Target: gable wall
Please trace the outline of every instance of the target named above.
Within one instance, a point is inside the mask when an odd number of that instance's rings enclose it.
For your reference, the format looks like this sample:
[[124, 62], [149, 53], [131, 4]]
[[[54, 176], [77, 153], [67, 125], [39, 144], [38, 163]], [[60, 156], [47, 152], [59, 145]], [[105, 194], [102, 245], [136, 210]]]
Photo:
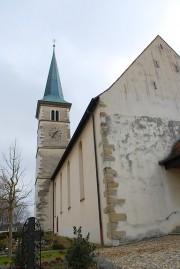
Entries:
[[[176, 169], [165, 171], [164, 168], [159, 166], [158, 162], [168, 155], [172, 145], [179, 137], [180, 133], [180, 72], [176, 70], [179, 68], [180, 64], [179, 56], [158, 36], [151, 44], [119, 79], [112, 85], [110, 89], [100, 95], [100, 101], [102, 108], [102, 116], [103, 124], [101, 124], [102, 134], [102, 144], [105, 140], [112, 149], [109, 159], [107, 158], [108, 154], [103, 155], [99, 152], [104, 167], [112, 170], [111, 176], [105, 175], [114, 184], [108, 194], [103, 194], [107, 199], [107, 207], [103, 210], [108, 216], [107, 230], [111, 228], [107, 237], [114, 240], [114, 244], [118, 244], [120, 240], [124, 239], [128, 240], [151, 236], [170, 232], [178, 225], [180, 225], [180, 171]], [[172, 214], [170, 218], [166, 220], [169, 214], [174, 211], [178, 211], [178, 214]], [[104, 184], [108, 192], [108, 186], [104, 179]], [[157, 67], [155, 61], [159, 62]], [[112, 202], [116, 199], [116, 203]], [[117, 202], [118, 199], [122, 200]]]

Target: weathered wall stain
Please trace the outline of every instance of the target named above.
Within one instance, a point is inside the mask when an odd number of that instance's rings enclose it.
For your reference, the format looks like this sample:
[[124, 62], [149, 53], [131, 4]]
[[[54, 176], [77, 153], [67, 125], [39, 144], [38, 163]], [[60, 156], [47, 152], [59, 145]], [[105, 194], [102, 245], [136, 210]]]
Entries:
[[[116, 166], [111, 167], [117, 167], [115, 182], [119, 183], [116, 189], [116, 193], [112, 193], [116, 197], [122, 194], [122, 190], [124, 190], [125, 206], [122, 211], [126, 212], [127, 217], [121, 218], [122, 222], [115, 217], [111, 218], [112, 214], [107, 211], [110, 215], [110, 223], [116, 222], [114, 227], [113, 225], [113, 230], [119, 231], [120, 229], [124, 230], [124, 234], [126, 241], [134, 239], [132, 238], [127, 231], [136, 231], [136, 238], [141, 238], [166, 233], [166, 222], [165, 217], [171, 211], [162, 202], [167, 196], [165, 181], [162, 177], [158, 177], [157, 171], [159, 168], [158, 161], [162, 159], [168, 155], [172, 145], [180, 137], [180, 121], [172, 120], [165, 118], [145, 116], [139, 116], [121, 115], [117, 113], [108, 116], [111, 118], [109, 129], [111, 130], [107, 137], [108, 141], [114, 141], [114, 149], [113, 154], [116, 161]], [[145, 213], [141, 203], [145, 203], [149, 204], [149, 213], [155, 216], [151, 217], [147, 217], [146, 221], [143, 221], [143, 216]], [[163, 209], [161, 213], [154, 208], [154, 203], [158, 203], [158, 201]], [[123, 214], [119, 207], [117, 205], [112, 209], [118, 214]], [[132, 201], [134, 201], [127, 211], [126, 204], [134, 197]], [[153, 196], [153, 192], [159, 194], [154, 201], [149, 200]], [[158, 220], [157, 216], [163, 217]], [[147, 231], [142, 233], [137, 231]], [[161, 225], [161, 229], [157, 227]], [[109, 230], [111, 226], [109, 223]], [[140, 210], [141, 206], [143, 210]]]
[[[139, 117], [132, 117], [122, 116], [115, 114], [113, 116], [115, 125], [112, 128], [112, 133], [118, 132], [116, 127], [115, 129], [116, 123], [123, 126], [119, 131], [120, 135], [119, 138], [120, 144], [119, 142], [119, 147], [127, 148], [128, 152], [132, 148], [128, 145], [134, 143], [134, 148], [140, 151], [142, 150], [145, 151], [150, 149], [150, 146], [155, 148], [160, 141], [164, 147], [168, 148], [174, 142], [179, 138], [180, 134], [180, 121], [175, 121], [158, 118], [154, 118], [145, 116]], [[129, 153], [127, 153], [126, 158], [129, 159]]]

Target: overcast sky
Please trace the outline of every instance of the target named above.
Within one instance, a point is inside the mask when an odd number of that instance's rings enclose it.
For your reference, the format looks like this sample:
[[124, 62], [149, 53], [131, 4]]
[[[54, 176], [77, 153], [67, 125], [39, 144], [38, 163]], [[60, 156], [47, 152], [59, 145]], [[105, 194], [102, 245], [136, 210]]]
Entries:
[[155, 37], [159, 34], [178, 54], [180, 50], [180, 21], [179, 17], [180, 5], [180, 0], [50, 0], [0, 0], [0, 116], [0, 152], [6, 152], [13, 140], [17, 139], [21, 148], [24, 159], [23, 165], [27, 168], [25, 180], [33, 185], [35, 180], [35, 161], [37, 136], [37, 122], [35, 116], [37, 101], [43, 97], [52, 55], [52, 41], [54, 37], [57, 41], [56, 48], [56, 56], [65, 100], [72, 103], [70, 116], [71, 122], [71, 135], [74, 132], [90, 100], [108, 88]]

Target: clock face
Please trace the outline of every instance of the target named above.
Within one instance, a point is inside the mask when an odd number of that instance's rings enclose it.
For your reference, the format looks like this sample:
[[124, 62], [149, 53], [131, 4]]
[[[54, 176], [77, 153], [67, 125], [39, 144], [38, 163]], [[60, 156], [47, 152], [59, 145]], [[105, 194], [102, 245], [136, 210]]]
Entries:
[[62, 134], [61, 130], [56, 127], [52, 127], [49, 131], [49, 135], [51, 139], [61, 139]]

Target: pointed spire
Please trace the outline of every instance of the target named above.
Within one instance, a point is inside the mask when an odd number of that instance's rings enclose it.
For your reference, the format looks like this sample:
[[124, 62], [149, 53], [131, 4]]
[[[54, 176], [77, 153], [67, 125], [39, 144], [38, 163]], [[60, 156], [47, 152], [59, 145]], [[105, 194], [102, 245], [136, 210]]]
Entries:
[[62, 103], [66, 103], [63, 96], [62, 88], [59, 75], [58, 68], [55, 55], [55, 42], [53, 45], [53, 54], [50, 67], [47, 81], [44, 95], [43, 100], [43, 101], [58, 102]]

